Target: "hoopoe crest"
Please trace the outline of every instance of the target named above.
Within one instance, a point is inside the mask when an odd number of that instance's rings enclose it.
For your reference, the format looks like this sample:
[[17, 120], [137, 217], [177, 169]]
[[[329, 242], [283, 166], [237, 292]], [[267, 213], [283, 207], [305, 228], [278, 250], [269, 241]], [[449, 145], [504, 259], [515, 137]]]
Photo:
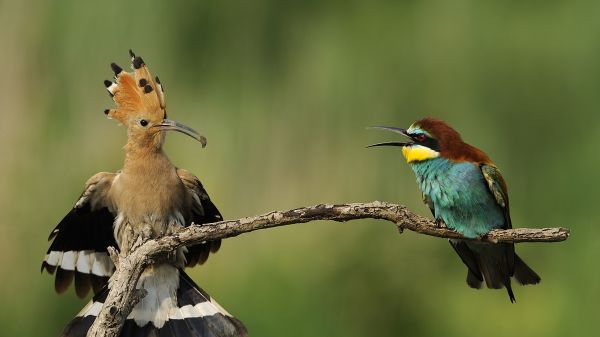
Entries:
[[142, 58], [136, 55], [130, 50], [132, 66], [132, 72], [127, 72], [114, 63], [110, 64], [114, 74], [115, 83], [106, 79], [104, 83], [111, 96], [117, 105], [117, 109], [108, 109], [104, 111], [108, 118], [115, 119], [128, 128], [130, 140], [141, 146], [161, 146], [164, 141], [164, 130], [172, 130], [184, 133], [200, 141], [203, 147], [207, 145], [205, 137], [199, 135], [193, 130], [179, 123], [167, 120], [167, 116], [164, 92], [158, 76], [153, 78]]

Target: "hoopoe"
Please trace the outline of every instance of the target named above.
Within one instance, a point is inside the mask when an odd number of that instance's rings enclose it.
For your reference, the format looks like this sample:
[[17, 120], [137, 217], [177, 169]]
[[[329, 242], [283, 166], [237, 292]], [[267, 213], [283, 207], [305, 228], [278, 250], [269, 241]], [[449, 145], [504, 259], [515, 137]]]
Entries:
[[[116, 81], [105, 81], [105, 86], [118, 107], [104, 111], [106, 116], [126, 126], [128, 134], [123, 168], [115, 173], [100, 172], [89, 179], [81, 196], [75, 205], [50, 234], [49, 240], [53, 240], [41, 267], [55, 276], [55, 290], [62, 294], [74, 280], [76, 294], [83, 299], [92, 288], [95, 295], [92, 300], [65, 328], [63, 336], [85, 336], [107, 297], [111, 276], [115, 268], [107, 253], [107, 246], [117, 247], [125, 255], [146, 240], [167, 235], [193, 223], [200, 224], [223, 220], [221, 214], [212, 202], [198, 178], [188, 171], [174, 166], [163, 150], [166, 131], [178, 131], [192, 137], [205, 146], [207, 140], [191, 128], [167, 118], [163, 88], [157, 76], [153, 79], [142, 58], [130, 51], [133, 72], [127, 72], [114, 63], [110, 64]], [[171, 261], [147, 267], [140, 278], [136, 287], [146, 289], [147, 294], [135, 307], [127, 319], [121, 336], [246, 336], [247, 332], [243, 324], [224, 310], [184, 272], [183, 268], [205, 263], [210, 253], [219, 250], [221, 241], [211, 241], [178, 250]]]

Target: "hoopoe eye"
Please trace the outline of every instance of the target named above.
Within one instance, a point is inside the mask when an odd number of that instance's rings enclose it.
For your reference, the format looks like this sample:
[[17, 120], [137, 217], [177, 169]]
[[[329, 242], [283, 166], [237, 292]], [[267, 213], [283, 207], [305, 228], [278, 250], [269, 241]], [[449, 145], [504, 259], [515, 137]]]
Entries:
[[148, 121], [144, 119], [141, 119], [139, 122], [139, 123], [142, 127], [146, 127], [148, 125]]

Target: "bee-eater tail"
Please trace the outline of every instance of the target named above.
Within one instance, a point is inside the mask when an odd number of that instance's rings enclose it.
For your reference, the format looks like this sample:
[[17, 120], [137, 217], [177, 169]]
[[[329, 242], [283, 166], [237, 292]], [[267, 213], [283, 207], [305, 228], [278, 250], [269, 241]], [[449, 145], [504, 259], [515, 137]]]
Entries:
[[483, 282], [481, 274], [475, 275], [477, 274], [473, 273], [469, 268], [468, 270], [466, 282], [472, 288], [476, 289], [480, 289], [482, 286]]
[[[481, 289], [483, 282], [481, 275], [477, 276], [470, 270], [468, 270], [467, 277], [466, 281], [469, 286], [476, 289]], [[511, 303], [515, 303], [516, 299], [512, 290], [510, 279], [501, 284], [506, 288]], [[488, 279], [492, 279], [490, 277], [485, 278], [486, 282], [490, 288], [502, 288], [502, 286], [489, 286]]]
[[514, 246], [511, 244], [494, 244], [478, 242], [470, 242], [459, 240], [450, 240], [451, 244], [463, 262], [468, 268], [467, 278], [466, 280], [468, 285], [473, 288], [480, 289], [485, 281], [487, 288], [499, 289], [506, 288], [510, 301], [514, 303], [516, 301], [511, 284], [511, 277], [513, 277], [522, 285], [539, 283], [540, 277], [519, 258], [514, 252]]
[[541, 280], [540, 276], [527, 265], [519, 256], [515, 254], [514, 267], [514, 272], [513, 277], [522, 285], [529, 285], [538, 284]]
[[[202, 289], [194, 283], [190, 277], [181, 270], [169, 265], [154, 267], [154, 274], [145, 271], [138, 283], [138, 287], [146, 289], [148, 293], [136, 306], [126, 320], [122, 330], [120, 336], [145, 337], [149, 336], [172, 337], [222, 337], [234, 337], [247, 336], [247, 330], [241, 322], [226, 311]], [[84, 337], [101, 309], [108, 295], [108, 289], [106, 286], [103, 291], [97, 294], [87, 306], [68, 324], [63, 333], [63, 337]]]

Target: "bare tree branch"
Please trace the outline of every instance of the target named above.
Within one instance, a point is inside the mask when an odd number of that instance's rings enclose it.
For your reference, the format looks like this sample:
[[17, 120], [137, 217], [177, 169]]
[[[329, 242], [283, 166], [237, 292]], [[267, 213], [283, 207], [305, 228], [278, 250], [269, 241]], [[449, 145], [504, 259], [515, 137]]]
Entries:
[[[342, 222], [350, 220], [370, 218], [387, 220], [395, 223], [401, 232], [405, 229], [427, 235], [446, 238], [465, 239], [461, 234], [445, 228], [440, 228], [431, 220], [409, 211], [405, 206], [376, 201], [371, 203], [334, 204], [324, 204], [285, 211], [275, 211], [262, 215], [195, 226], [190, 226], [175, 234], [146, 242], [128, 256], [112, 257], [119, 262], [111, 283], [111, 289], [100, 313], [88, 332], [87, 337], [118, 337], [125, 320], [135, 305], [144, 294], [135, 288], [138, 279], [145, 268], [180, 247], [199, 243], [205, 241], [233, 237], [246, 232], [298, 223], [304, 223], [317, 220], [330, 220]], [[557, 242], [566, 240], [571, 232], [565, 227], [552, 228], [532, 229], [522, 228], [503, 230], [494, 230], [484, 237], [475, 239], [480, 241], [496, 243], [501, 242]]]

